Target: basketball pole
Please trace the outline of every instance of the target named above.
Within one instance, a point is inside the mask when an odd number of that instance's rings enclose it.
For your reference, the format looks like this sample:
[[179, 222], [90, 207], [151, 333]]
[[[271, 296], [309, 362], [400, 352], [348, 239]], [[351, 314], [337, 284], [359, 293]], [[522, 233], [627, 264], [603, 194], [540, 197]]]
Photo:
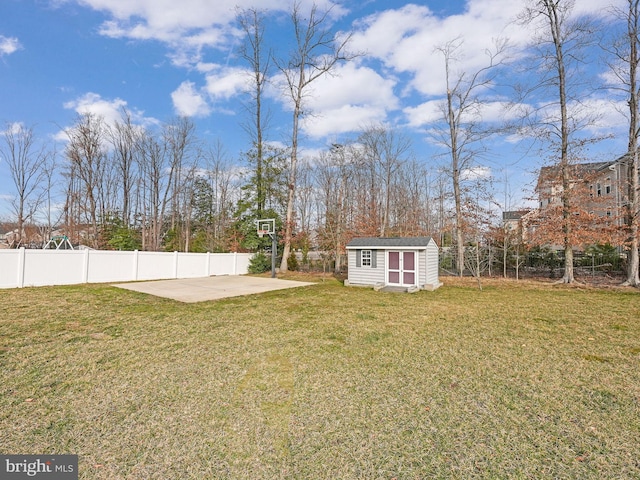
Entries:
[[270, 234], [270, 236], [272, 240], [272, 249], [271, 270], [271, 278], [275, 278], [276, 276], [276, 268], [277, 246], [277, 239], [275, 231], [274, 230], [274, 234]]
[[262, 219], [256, 221], [257, 231], [260, 238], [262, 238], [265, 233], [272, 239], [272, 250], [271, 273], [271, 278], [275, 278], [276, 276], [277, 243], [277, 235], [275, 227], [275, 219]]

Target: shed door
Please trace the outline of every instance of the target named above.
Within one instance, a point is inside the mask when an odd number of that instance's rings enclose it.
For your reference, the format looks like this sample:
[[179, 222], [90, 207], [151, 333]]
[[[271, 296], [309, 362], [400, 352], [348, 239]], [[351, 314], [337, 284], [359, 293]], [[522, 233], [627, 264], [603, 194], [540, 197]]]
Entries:
[[412, 251], [389, 251], [387, 259], [388, 270], [387, 277], [387, 283], [393, 285], [411, 286], [416, 284], [416, 252]]

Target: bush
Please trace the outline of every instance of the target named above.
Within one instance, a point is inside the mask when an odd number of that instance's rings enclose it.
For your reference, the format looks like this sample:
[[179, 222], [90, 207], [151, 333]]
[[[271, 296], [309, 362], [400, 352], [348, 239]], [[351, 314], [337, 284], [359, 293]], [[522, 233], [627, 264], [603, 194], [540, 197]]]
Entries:
[[257, 274], [266, 272], [271, 270], [271, 258], [263, 252], [256, 252], [250, 260], [248, 268], [248, 272], [252, 274]]
[[288, 256], [287, 265], [287, 269], [290, 271], [297, 271], [299, 268], [298, 262], [295, 251], [291, 251], [289, 258]]

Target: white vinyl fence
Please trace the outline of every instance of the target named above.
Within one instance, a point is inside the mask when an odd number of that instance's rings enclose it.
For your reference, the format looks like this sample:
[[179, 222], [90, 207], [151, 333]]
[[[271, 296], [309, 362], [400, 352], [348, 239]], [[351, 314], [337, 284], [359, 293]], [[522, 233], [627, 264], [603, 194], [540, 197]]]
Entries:
[[236, 275], [247, 274], [251, 253], [198, 253], [123, 251], [79, 250], [39, 250], [22, 248], [14, 250], [0, 250], [0, 288], [10, 288], [31, 286], [64, 285], [87, 283], [121, 282], [143, 280], [207, 277], [215, 275]]

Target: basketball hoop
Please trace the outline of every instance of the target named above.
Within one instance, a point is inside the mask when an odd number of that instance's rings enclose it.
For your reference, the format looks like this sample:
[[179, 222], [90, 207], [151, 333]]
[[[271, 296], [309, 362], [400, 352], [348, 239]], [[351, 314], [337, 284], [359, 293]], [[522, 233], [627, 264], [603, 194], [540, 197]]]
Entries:
[[276, 224], [275, 219], [271, 218], [272, 219], [262, 219], [256, 220], [256, 230], [259, 238], [262, 238], [266, 235], [270, 237], [272, 241], [271, 254], [271, 277], [275, 279], [276, 273], [276, 268], [275, 268], [277, 253], [277, 243]]

